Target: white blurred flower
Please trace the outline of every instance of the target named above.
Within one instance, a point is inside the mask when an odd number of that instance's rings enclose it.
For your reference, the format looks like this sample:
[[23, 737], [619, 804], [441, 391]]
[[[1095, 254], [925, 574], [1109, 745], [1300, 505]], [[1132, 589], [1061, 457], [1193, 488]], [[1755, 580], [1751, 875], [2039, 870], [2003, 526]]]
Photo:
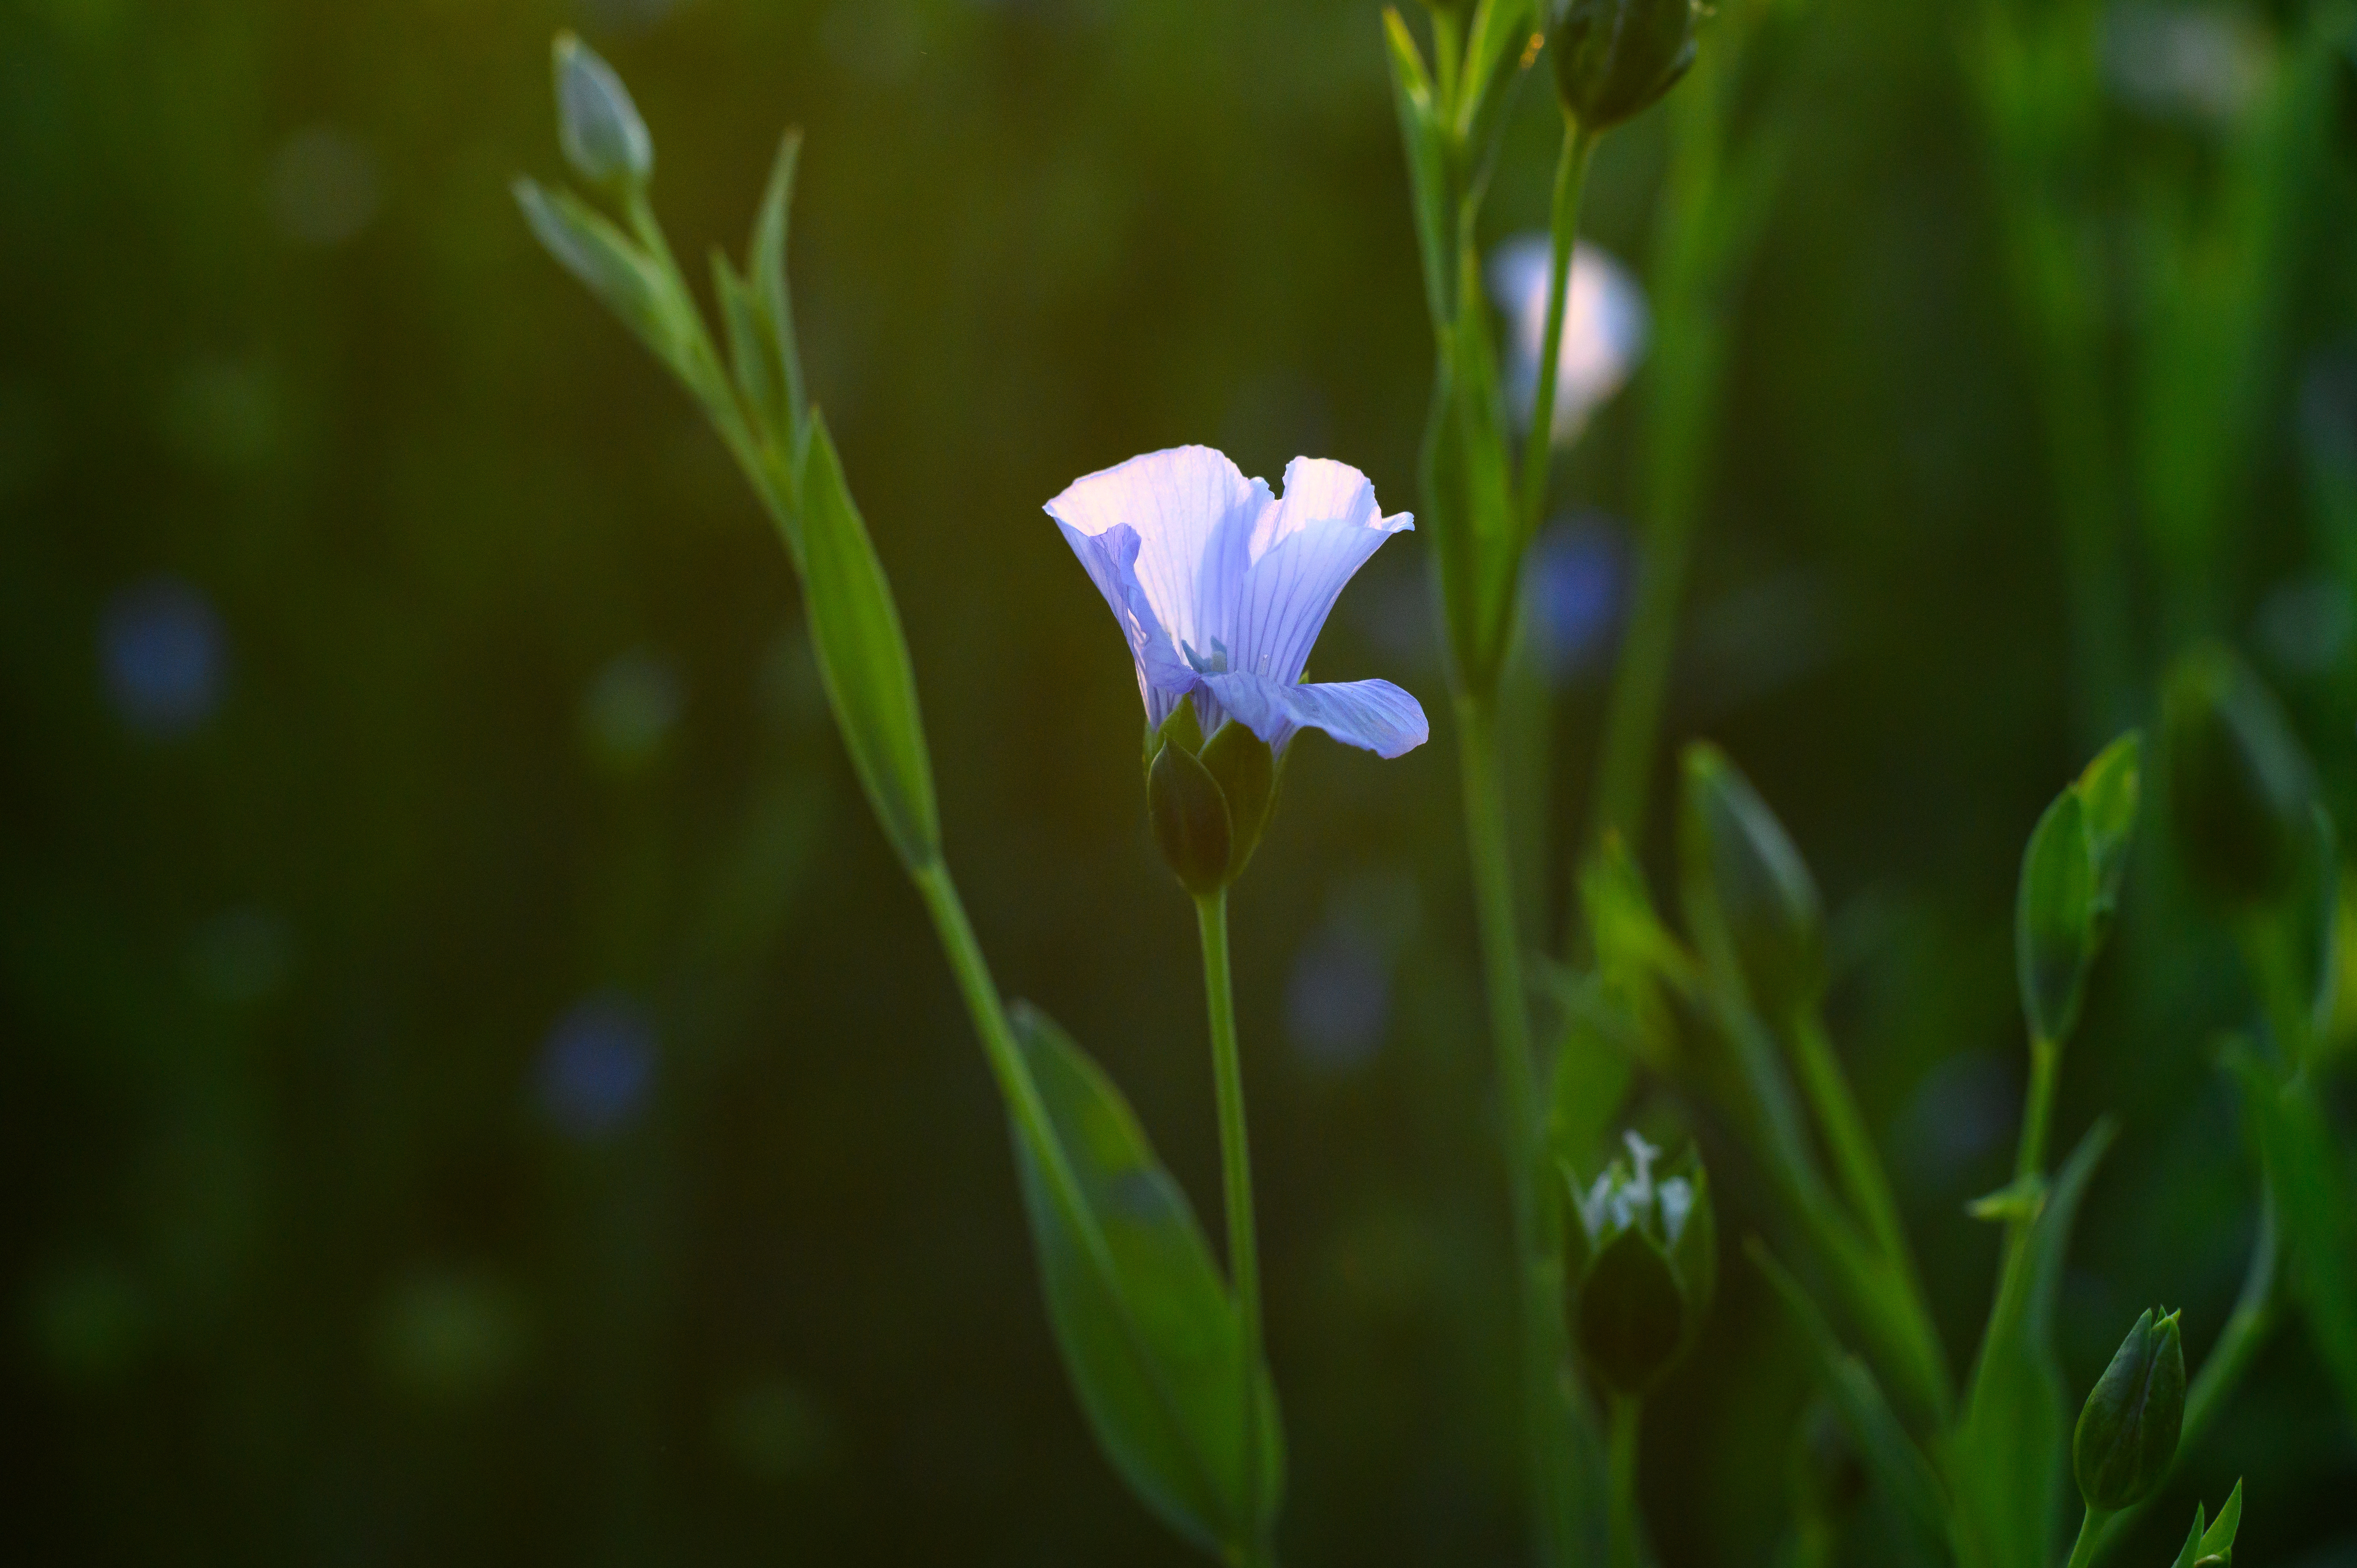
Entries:
[[[1649, 331], [1649, 315], [1642, 290], [1626, 268], [1599, 248], [1582, 242], [1575, 245], [1558, 363], [1552, 436], [1557, 446], [1576, 441], [1592, 412], [1623, 385], [1643, 354]], [[1509, 407], [1517, 424], [1526, 427], [1534, 413], [1540, 357], [1545, 328], [1551, 254], [1549, 237], [1540, 232], [1508, 241], [1491, 254], [1487, 272], [1491, 296], [1508, 320], [1505, 384]]]
[[2124, 102], [2152, 114], [2222, 124], [2234, 120], [2262, 90], [2274, 65], [2272, 41], [2261, 23], [2243, 12], [2220, 6], [2122, 3], [2110, 6], [2104, 21], [2104, 59], [2113, 91]]

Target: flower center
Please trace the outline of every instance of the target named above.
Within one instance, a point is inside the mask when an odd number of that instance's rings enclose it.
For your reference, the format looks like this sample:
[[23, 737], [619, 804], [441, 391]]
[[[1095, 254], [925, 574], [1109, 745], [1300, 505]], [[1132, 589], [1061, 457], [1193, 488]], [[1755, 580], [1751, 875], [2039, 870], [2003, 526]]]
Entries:
[[1179, 641], [1180, 650], [1189, 667], [1197, 672], [1205, 674], [1225, 672], [1229, 670], [1229, 653], [1222, 640], [1214, 638], [1211, 642], [1211, 652], [1209, 657], [1199, 653], [1184, 639]]

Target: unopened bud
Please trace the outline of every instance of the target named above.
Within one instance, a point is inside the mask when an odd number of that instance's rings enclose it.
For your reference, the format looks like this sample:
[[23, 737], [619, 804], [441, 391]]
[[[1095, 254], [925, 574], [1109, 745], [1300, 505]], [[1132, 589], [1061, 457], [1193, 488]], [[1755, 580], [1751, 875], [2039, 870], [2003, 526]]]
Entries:
[[558, 33], [553, 47], [553, 64], [559, 114], [560, 143], [565, 157], [583, 178], [601, 187], [634, 188], [647, 184], [654, 166], [651, 139], [625, 84], [612, 68], [569, 30]]
[[1694, 0], [1558, 0], [1546, 45], [1564, 106], [1585, 131], [1599, 132], [1630, 119], [1660, 99], [1691, 68], [1696, 50], [1695, 29], [1697, 13]]
[[2143, 1499], [2158, 1486], [2175, 1455], [2182, 1421], [2186, 1380], [2178, 1313], [2160, 1316], [2148, 1309], [2141, 1315], [2089, 1396], [2075, 1430], [2072, 1467], [2083, 1498], [2090, 1508], [2115, 1511]]
[[1625, 1135], [1631, 1160], [1616, 1161], [1584, 1191], [1566, 1168], [1577, 1223], [1569, 1229], [1574, 1336], [1583, 1356], [1603, 1383], [1615, 1393], [1634, 1397], [1648, 1391], [1691, 1346], [1707, 1312], [1716, 1283], [1715, 1226], [1706, 1172], [1691, 1149], [1657, 1176], [1652, 1169], [1659, 1153], [1632, 1132]]

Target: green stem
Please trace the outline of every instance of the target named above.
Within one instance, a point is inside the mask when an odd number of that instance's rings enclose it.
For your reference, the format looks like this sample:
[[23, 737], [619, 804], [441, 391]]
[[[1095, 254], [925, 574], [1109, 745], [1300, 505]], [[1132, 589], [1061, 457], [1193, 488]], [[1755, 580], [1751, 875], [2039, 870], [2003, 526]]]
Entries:
[[1609, 1445], [1610, 1505], [1609, 1524], [1609, 1557], [1611, 1568], [1639, 1568], [1641, 1563], [1640, 1514], [1637, 1493], [1641, 1400], [1615, 1394], [1610, 1406]]
[[1260, 1493], [1264, 1471], [1258, 1380], [1263, 1356], [1262, 1310], [1249, 1149], [1231, 973], [1225, 890], [1196, 898], [1217, 1099], [1230, 1267], [1233, 1281], [1240, 1344], [1244, 1517], [1254, 1523], [1240, 1561], [1248, 1564], [1270, 1562]]
[[1793, 1022], [1792, 1035], [1805, 1091], [1833, 1152], [1837, 1176], [1871, 1238], [1895, 1267], [1912, 1274], [1910, 1255], [1889, 1180], [1821, 1019], [1813, 1009], [1804, 1011]]
[[1578, 213], [1587, 165], [1596, 141], [1566, 113], [1565, 134], [1555, 179], [1550, 228], [1552, 243], [1549, 290], [1533, 416], [1524, 446], [1521, 513], [1522, 536], [1526, 539], [1537, 529], [1544, 511], [1553, 445], [1553, 424], [1563, 335]]
[[2100, 1509], [2089, 1504], [2083, 1517], [2083, 1523], [2065, 1568], [2087, 1568], [2094, 1560], [2105, 1520], [2110, 1517], [2110, 1511]]
[[1589, 835], [1574, 848], [1583, 857], [1611, 831], [1641, 847], [1653, 759], [1675, 651], [1676, 632], [1724, 379], [1729, 285], [1755, 245], [1775, 158], [1762, 163], [1758, 149], [1738, 177], [1725, 169], [1717, 61], [1727, 50], [1711, 49], [1669, 103], [1670, 158], [1654, 244], [1653, 289], [1656, 329], [1645, 372], [1641, 498], [1633, 599], [1615, 662], [1596, 774]]
[[1541, 1122], [1506, 824], [1505, 798], [1493, 710], [1481, 699], [1460, 693], [1457, 704], [1467, 829], [1499, 1084], [1501, 1114], [1521, 1287], [1520, 1316], [1525, 1423], [1542, 1562], [1563, 1566], [1577, 1557], [1577, 1499], [1562, 1380], [1569, 1349], [1563, 1315], [1563, 1273], [1559, 1245], [1564, 1209], [1558, 1183], [1542, 1179]]
[[2016, 1177], [2026, 1178], [2042, 1174], [2050, 1123], [2052, 1102], [2059, 1069], [2060, 1042], [2036, 1035], [2030, 1041], [2030, 1077], [2025, 1102], [2023, 1124], [2017, 1152]]

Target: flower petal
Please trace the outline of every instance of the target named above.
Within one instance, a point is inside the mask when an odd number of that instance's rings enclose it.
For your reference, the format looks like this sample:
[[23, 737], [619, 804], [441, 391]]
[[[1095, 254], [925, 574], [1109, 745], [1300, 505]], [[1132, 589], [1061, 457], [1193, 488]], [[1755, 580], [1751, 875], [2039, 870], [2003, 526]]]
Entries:
[[1150, 453], [1077, 480], [1045, 507], [1080, 552], [1082, 538], [1101, 538], [1125, 527], [1140, 541], [1133, 569], [1147, 611], [1182, 652], [1190, 646], [1205, 660], [1229, 638], [1227, 617], [1248, 557], [1248, 543], [1265, 511], [1275, 504], [1265, 482], [1247, 479], [1231, 460], [1212, 448], [1193, 446]]
[[1097, 535], [1085, 534], [1059, 519], [1059, 527], [1112, 610], [1131, 652], [1149, 725], [1157, 728], [1191, 685], [1194, 674], [1174, 649], [1170, 636], [1151, 607], [1138, 580], [1135, 569], [1142, 543], [1135, 529], [1118, 524]]
[[[1575, 246], [1559, 356], [1552, 439], [1560, 446], [1577, 438], [1593, 410], [1611, 397], [1625, 381], [1644, 352], [1650, 323], [1642, 287], [1614, 258], [1598, 247], [1582, 242]], [[1504, 374], [1510, 406], [1517, 424], [1526, 426], [1534, 413], [1535, 392], [1552, 265], [1551, 242], [1543, 232], [1510, 240], [1492, 252], [1487, 271], [1491, 297], [1512, 321]]]
[[1428, 740], [1428, 723], [1416, 699], [1398, 686], [1382, 680], [1307, 684], [1281, 682], [1247, 671], [1204, 674], [1200, 682], [1226, 714], [1244, 725], [1274, 748], [1281, 749], [1298, 729], [1318, 728], [1343, 744], [1367, 749], [1387, 759], [1400, 756]]
[[1298, 681], [1316, 639], [1344, 585], [1392, 533], [1414, 527], [1411, 514], [1381, 515], [1371, 482], [1357, 468], [1331, 460], [1296, 458], [1286, 471], [1284, 499], [1259, 521], [1253, 541], [1253, 557], [1231, 625], [1230, 665], [1286, 684]]

